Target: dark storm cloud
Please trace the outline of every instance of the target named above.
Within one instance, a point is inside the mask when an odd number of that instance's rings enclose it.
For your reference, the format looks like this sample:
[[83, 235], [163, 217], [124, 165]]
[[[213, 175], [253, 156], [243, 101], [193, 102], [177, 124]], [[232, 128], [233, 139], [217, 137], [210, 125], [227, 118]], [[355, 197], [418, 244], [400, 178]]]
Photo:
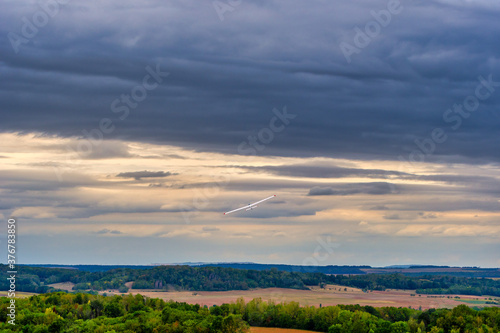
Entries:
[[413, 177], [413, 175], [406, 173], [396, 171], [392, 171], [372, 169], [348, 168], [333, 166], [321, 166], [309, 164], [297, 164], [295, 165], [265, 166], [254, 167], [248, 166], [229, 166], [232, 167], [237, 167], [249, 170], [253, 172], [268, 172], [276, 175], [311, 178], [335, 178], [358, 177], [368, 178]]
[[143, 178], [162, 178], [167, 177], [173, 175], [177, 175], [174, 173], [162, 171], [149, 171], [145, 170], [143, 171], [129, 172], [125, 172], [117, 174], [116, 177], [123, 178], [133, 178], [137, 180], [141, 180]]
[[[306, 178], [348, 178], [391, 179], [410, 180], [438, 182], [455, 185], [465, 185], [470, 187], [471, 191], [479, 191], [492, 194], [500, 193], [500, 182], [496, 177], [482, 176], [474, 176], [455, 174], [448, 174], [444, 173], [432, 175], [416, 175], [411, 173], [388, 170], [372, 169], [350, 168], [339, 167], [334, 165], [320, 165], [316, 164], [293, 164], [274, 166], [260, 166], [256, 167], [240, 165], [227, 166], [230, 168], [238, 168], [246, 170], [250, 173], [261, 172], [282, 176], [286, 176]], [[405, 187], [413, 187], [408, 185]]]
[[120, 142], [103, 142], [94, 146], [90, 153], [82, 157], [90, 159], [98, 159], [119, 158], [125, 158], [134, 156], [128, 152], [128, 146]]
[[308, 195], [311, 196], [333, 195], [335, 195], [335, 191], [330, 187], [314, 187], [314, 188], [310, 190]]
[[334, 195], [342, 196], [358, 194], [382, 195], [387, 194], [391, 194], [398, 193], [397, 187], [393, 184], [380, 182], [378, 183], [369, 183], [347, 184], [340, 184], [334, 187], [314, 187], [309, 191], [308, 196], [313, 196]]
[[97, 234], [101, 235], [106, 234], [113, 234], [117, 235], [120, 234], [124, 234], [121, 231], [117, 230], [110, 230], [105, 228], [105, 229], [100, 230], [94, 233]]
[[[286, 165], [278, 167], [274, 166], [253, 167], [243, 166], [239, 167], [247, 172], [251, 178], [245, 179], [234, 179], [227, 183], [221, 182], [178, 183], [169, 185], [159, 183], [148, 185], [152, 187], [165, 187], [179, 189], [223, 189], [229, 191], [256, 191], [269, 190], [271, 194], [292, 189], [301, 189], [308, 192], [308, 196], [366, 194], [372, 195], [391, 194], [420, 194], [433, 195], [437, 193], [452, 195], [466, 191], [472, 195], [477, 195], [495, 198], [500, 196], [500, 182], [496, 177], [446, 174], [427, 175], [423, 176], [392, 171], [333, 167], [316, 167], [304, 165]], [[375, 178], [408, 181], [418, 181], [412, 184], [385, 182], [366, 182], [360, 183], [354, 182], [330, 183], [320, 182], [316, 178], [346, 178], [344, 177], [365, 178]], [[293, 177], [302, 177], [310, 179], [300, 180], [289, 178], [261, 179], [255, 174], [261, 172], [271, 172], [272, 174]], [[381, 206], [369, 209], [379, 210], [388, 209]], [[239, 166], [228, 166], [233, 169]], [[280, 201], [272, 201], [277, 204]]]
[[[418, 147], [414, 141], [429, 139], [434, 128], [442, 127], [447, 135], [446, 141], [436, 145], [427, 160], [438, 158], [498, 163], [500, 90], [481, 103], [479, 110], [461, 121], [460, 127], [455, 130], [442, 118], [445, 111], [474, 93], [480, 75], [486, 78], [491, 74], [494, 82], [500, 81], [500, 67], [496, 58], [500, 52], [498, 15], [500, 11], [497, 5], [448, 3], [444, 1], [402, 1], [403, 10], [364, 48], [348, 64], [339, 46], [341, 42], [354, 44], [355, 26], [363, 29], [366, 23], [374, 19], [369, 12], [386, 9], [388, 1], [359, 1], [312, 2], [275, 0], [244, 2], [221, 21], [210, 1], [161, 1], [106, 3], [95, 1], [71, 1], [15, 53], [7, 36], [9, 32], [21, 33], [24, 17], [31, 18], [41, 7], [24, 1], [2, 2], [0, 10], [0, 33], [4, 38], [0, 45], [2, 79], [0, 83], [1, 131], [36, 131], [55, 135], [85, 137], [88, 132], [99, 127], [101, 118], [111, 118], [116, 129], [104, 139], [122, 139], [171, 144], [197, 150], [238, 153], [238, 144], [268, 125], [275, 107], [281, 109], [284, 105], [297, 117], [258, 154], [297, 156], [347, 156], [360, 159], [398, 159], [399, 154], [407, 158]], [[128, 116], [121, 121], [122, 112], [112, 112], [112, 103], [142, 84], [148, 67], [157, 68], [171, 73], [137, 105], [128, 107]], [[118, 149], [96, 154], [93, 158], [103, 158], [113, 153], [126, 157], [127, 151]]]
[[458, 199], [448, 198], [442, 198], [438, 196], [432, 197], [432, 200], [426, 199], [418, 200], [410, 202], [403, 202], [395, 205], [391, 205], [391, 208], [396, 206], [398, 210], [403, 211], [425, 210], [438, 212], [475, 210], [487, 212], [500, 212], [500, 204], [498, 199], [485, 198], [482, 195], [472, 199], [469, 195], [466, 199], [456, 198]]
[[427, 213], [422, 212], [418, 213], [419, 216], [424, 219], [434, 219], [438, 217], [435, 213]]
[[383, 218], [389, 220], [400, 220], [401, 218], [399, 214], [387, 214], [389, 215], [384, 215]]

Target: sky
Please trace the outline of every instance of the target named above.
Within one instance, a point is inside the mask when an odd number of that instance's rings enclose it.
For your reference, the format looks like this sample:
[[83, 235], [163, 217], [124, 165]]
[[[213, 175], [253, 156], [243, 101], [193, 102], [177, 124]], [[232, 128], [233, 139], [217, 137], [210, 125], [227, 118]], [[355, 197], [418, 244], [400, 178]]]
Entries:
[[[192, 262], [248, 262], [317, 265], [366, 265], [425, 264], [463, 266], [500, 267], [500, 33], [500, 4], [495, 0], [412, 0], [308, 1], [286, 0], [156, 1], [4, 0], [0, 4], [0, 246], [7, 248], [7, 219], [16, 218], [18, 264], [146, 264]], [[225, 212], [272, 195], [278, 195], [255, 209], [224, 216]]]

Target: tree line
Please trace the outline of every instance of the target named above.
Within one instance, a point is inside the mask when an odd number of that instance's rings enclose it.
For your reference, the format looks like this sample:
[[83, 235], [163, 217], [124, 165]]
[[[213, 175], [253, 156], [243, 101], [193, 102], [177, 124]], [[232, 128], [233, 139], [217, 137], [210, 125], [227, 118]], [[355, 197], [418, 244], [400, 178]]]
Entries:
[[16, 300], [17, 312], [15, 326], [7, 322], [9, 298], [0, 297], [0, 331], [37, 333], [62, 332], [127, 332], [150, 333], [156, 332], [229, 333], [247, 332], [250, 326], [290, 328], [332, 333], [344, 332], [369, 333], [429, 332], [433, 333], [482, 332], [498, 332], [500, 328], [500, 308], [485, 308], [481, 310], [474, 310], [463, 304], [452, 309], [432, 309], [424, 311], [406, 308], [385, 307], [375, 308], [370, 306], [346, 305], [319, 307], [310, 306], [302, 307], [296, 302], [280, 303], [266, 302], [261, 299], [255, 299], [247, 303], [240, 299], [233, 303], [210, 307], [151, 298], [140, 295], [104, 296], [81, 293], [71, 294], [59, 292], [38, 295]]
[[483, 296], [481, 295], [500, 296], [500, 280], [496, 280], [485, 278], [476, 278], [449, 276], [426, 275], [417, 277], [412, 277], [399, 274], [365, 274], [367, 275], [336, 276], [330, 278], [330, 282], [336, 284], [349, 286], [369, 290], [378, 290], [395, 289], [416, 290], [417, 293], [426, 294], [459, 294]]
[[[329, 284], [335, 284], [369, 290], [403, 289], [414, 290], [421, 294], [456, 294], [500, 296], [500, 280], [446, 276], [427, 275], [418, 277], [412, 277], [399, 274], [330, 275], [315, 273], [281, 271], [275, 268], [268, 270], [248, 270], [225, 267], [157, 266], [146, 269], [118, 268], [105, 271], [90, 272], [73, 269], [49, 268], [22, 266], [19, 271], [16, 287], [18, 291], [44, 293], [54, 290], [48, 284], [63, 282], [71, 282], [75, 284], [74, 290], [88, 290], [101, 291], [111, 289], [116, 289], [125, 294], [128, 290], [124, 283], [131, 282], [134, 289], [148, 289], [210, 291], [244, 290], [256, 288], [268, 288], [272, 287], [298, 289], [307, 289], [311, 286]], [[6, 265], [0, 265], [0, 290], [8, 290], [7, 273], [8, 269]]]
[[[303, 273], [279, 271], [275, 268], [265, 271], [247, 270], [219, 267], [164, 266], [157, 266], [147, 269], [138, 269], [122, 268], [114, 269], [104, 272], [93, 272], [70, 269], [33, 267], [23, 266], [19, 271], [16, 287], [18, 291], [43, 293], [51, 290], [49, 284], [64, 282], [71, 282], [75, 284], [74, 290], [93, 290], [98, 291], [114, 289], [126, 288], [124, 283], [132, 281], [134, 289], [163, 289], [205, 291], [245, 290], [255, 288], [268, 288], [273, 287], [297, 289], [307, 289], [307, 285], [316, 285], [327, 280], [327, 275], [319, 273]], [[7, 273], [8, 269], [6, 265], [0, 265], [0, 290], [8, 290]]]

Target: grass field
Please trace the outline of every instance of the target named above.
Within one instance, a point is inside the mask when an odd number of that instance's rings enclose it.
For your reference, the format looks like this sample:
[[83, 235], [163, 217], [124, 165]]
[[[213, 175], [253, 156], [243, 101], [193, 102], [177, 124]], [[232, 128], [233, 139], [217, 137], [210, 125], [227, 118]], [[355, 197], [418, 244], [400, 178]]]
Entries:
[[60, 289], [68, 291], [73, 291], [72, 289], [74, 285], [74, 283], [70, 282], [62, 282], [64, 283], [58, 283], [50, 284], [48, 285], [54, 288], [59, 289]]
[[[29, 297], [33, 295], [35, 295], [35, 293], [23, 292], [15, 292], [16, 299], [17, 298], [22, 298]], [[8, 297], [8, 291], [0, 291], [0, 297]]]
[[487, 300], [480, 300], [466, 299], [462, 299], [461, 302], [464, 302], [468, 304], [479, 305], [483, 305], [490, 306], [494, 304], [486, 304]]

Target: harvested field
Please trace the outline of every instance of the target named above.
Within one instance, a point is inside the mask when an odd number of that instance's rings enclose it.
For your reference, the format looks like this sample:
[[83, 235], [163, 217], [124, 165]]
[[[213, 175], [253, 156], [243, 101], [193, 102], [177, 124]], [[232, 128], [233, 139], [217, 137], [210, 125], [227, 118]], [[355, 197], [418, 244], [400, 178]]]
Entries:
[[[129, 289], [130, 293], [135, 294], [139, 293], [149, 297], [210, 306], [234, 302], [241, 297], [247, 302], [255, 298], [261, 298], [266, 301], [273, 300], [278, 303], [294, 301], [298, 302], [303, 306], [323, 306], [343, 304], [349, 304], [370, 305], [376, 307], [390, 306], [399, 307], [407, 307], [427, 309], [432, 308], [451, 308], [463, 304], [462, 300], [484, 300], [486, 297], [470, 296], [459, 296], [461, 299], [455, 299], [455, 295], [416, 295], [415, 291], [403, 290], [395, 290], [364, 292], [359, 289], [333, 285], [328, 285], [325, 289], [315, 288], [311, 290], [301, 290], [274, 288], [248, 290], [213, 292], [201, 291], [197, 292], [189, 291], [173, 292]], [[118, 290], [113, 290], [111, 294], [119, 294]], [[109, 295], [110, 291], [104, 291]]]
[[[24, 298], [29, 297], [37, 294], [34, 293], [26, 292], [15, 291], [15, 297], [18, 298]], [[8, 297], [9, 292], [7, 291], [0, 291], [0, 297]]]
[[72, 289], [75, 284], [71, 282], [62, 282], [64, 283], [59, 283], [49, 284], [48, 286], [58, 289], [69, 291], [73, 291], [73, 289]]

